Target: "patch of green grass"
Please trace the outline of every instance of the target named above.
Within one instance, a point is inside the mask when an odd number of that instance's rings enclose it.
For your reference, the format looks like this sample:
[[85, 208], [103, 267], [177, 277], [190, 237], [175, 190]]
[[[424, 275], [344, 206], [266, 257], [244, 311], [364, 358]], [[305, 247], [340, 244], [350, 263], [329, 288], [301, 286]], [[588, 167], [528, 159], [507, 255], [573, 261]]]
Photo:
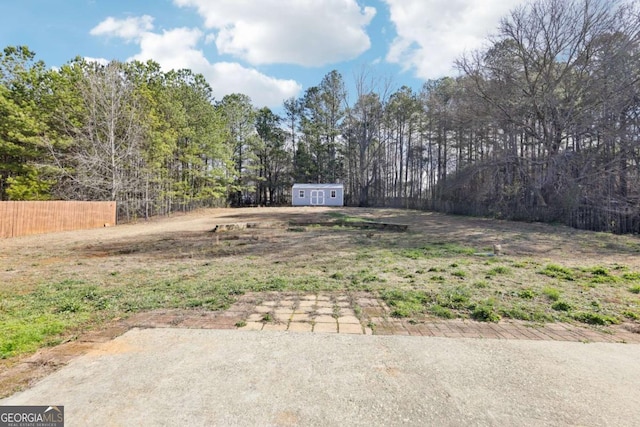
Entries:
[[580, 322], [588, 324], [606, 326], [606, 325], [619, 324], [620, 320], [616, 317], [599, 313], [590, 312], [586, 312], [578, 312], [571, 314], [572, 318]]
[[456, 286], [442, 289], [437, 295], [436, 298], [437, 303], [443, 307], [454, 309], [461, 309], [465, 307], [469, 304], [471, 293], [469, 289], [465, 286]]
[[610, 276], [610, 275], [609, 271], [606, 268], [600, 266], [594, 267], [593, 267], [587, 271], [590, 271], [592, 275], [597, 276]]
[[451, 319], [456, 318], [456, 314], [450, 309], [442, 306], [438, 304], [434, 304], [429, 307], [428, 311], [435, 316], [441, 318], [447, 319]]
[[431, 303], [431, 299], [426, 293], [418, 291], [405, 291], [397, 289], [392, 289], [381, 292], [381, 297], [391, 309], [391, 316], [403, 318], [412, 316], [423, 312], [426, 304]]
[[279, 291], [284, 290], [287, 286], [287, 280], [283, 278], [279, 277], [272, 277], [265, 282], [263, 289], [267, 291]]
[[553, 301], [558, 301], [560, 297], [560, 292], [557, 288], [551, 287], [546, 287], [542, 289], [542, 293], [549, 299]]
[[510, 274], [511, 270], [508, 267], [504, 266], [497, 266], [493, 268], [486, 272], [487, 276], [493, 276]]
[[52, 314], [46, 314], [38, 315], [34, 314], [15, 319], [3, 319], [0, 323], [0, 359], [5, 359], [12, 356], [35, 350], [43, 345], [53, 345], [58, 343], [57, 336], [75, 323], [73, 318], [61, 318]]
[[451, 271], [451, 275], [455, 277], [462, 278], [463, 278], [467, 277], [467, 273], [465, 271], [461, 270], [456, 270], [452, 272]]
[[501, 317], [495, 307], [495, 303], [491, 298], [476, 304], [471, 307], [471, 316], [474, 320], [486, 322], [500, 322]]
[[595, 284], [614, 283], [620, 280], [617, 276], [612, 275], [607, 268], [599, 266], [590, 268], [585, 270], [590, 273], [591, 273], [591, 277], [589, 281], [591, 284]]
[[628, 272], [622, 274], [622, 278], [627, 281], [640, 281], [640, 272]]
[[571, 310], [571, 305], [567, 302], [558, 300], [554, 302], [551, 306], [551, 308], [557, 311], [563, 311], [567, 312]]
[[554, 278], [557, 278], [569, 281], [575, 281], [575, 274], [571, 269], [554, 264], [547, 264], [543, 269], [539, 271], [539, 274]]
[[512, 319], [529, 321], [532, 320], [531, 314], [525, 310], [522, 306], [517, 305], [509, 308], [502, 308], [499, 312], [505, 317], [507, 317]]
[[424, 257], [424, 253], [422, 250], [413, 248], [415, 249], [407, 249], [403, 251], [402, 250], [402, 255], [408, 258], [415, 260], [417, 260]]
[[344, 279], [344, 274], [341, 272], [336, 272], [332, 274], [329, 277], [336, 280], [340, 280]]
[[245, 320], [241, 320], [237, 322], [236, 321], [235, 325], [237, 328], [241, 328], [247, 325], [247, 322]]
[[629, 289], [630, 292], [636, 294], [640, 294], [640, 285], [633, 285], [635, 286], [631, 286]]
[[640, 313], [629, 310], [624, 310], [622, 313], [624, 316], [632, 320], [640, 320]]
[[531, 289], [523, 289], [525, 290], [521, 290], [518, 294], [519, 297], [523, 299], [533, 299], [536, 295], [536, 293]]
[[414, 260], [432, 258], [447, 258], [459, 255], [471, 255], [475, 252], [474, 249], [451, 243], [441, 243], [433, 243], [416, 248], [411, 248], [402, 250], [401, 254], [406, 257]]
[[386, 281], [377, 275], [373, 273], [368, 269], [363, 269], [354, 274], [350, 276], [351, 283], [355, 285], [359, 284], [374, 283], [382, 283]]
[[485, 280], [479, 280], [475, 282], [474, 282], [472, 286], [479, 289], [484, 289], [489, 287], [489, 283]]

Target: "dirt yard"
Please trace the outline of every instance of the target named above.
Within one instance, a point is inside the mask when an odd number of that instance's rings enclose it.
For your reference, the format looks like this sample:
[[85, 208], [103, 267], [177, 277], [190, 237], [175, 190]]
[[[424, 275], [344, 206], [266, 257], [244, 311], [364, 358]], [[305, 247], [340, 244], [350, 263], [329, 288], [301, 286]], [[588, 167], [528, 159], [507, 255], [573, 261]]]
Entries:
[[[160, 267], [170, 260], [186, 260], [204, 256], [215, 243], [215, 235], [209, 232], [218, 224], [256, 222], [273, 223], [293, 220], [322, 221], [327, 212], [338, 212], [371, 220], [407, 224], [411, 233], [423, 235], [425, 240], [451, 242], [480, 249], [500, 242], [505, 255], [580, 264], [623, 263], [634, 268], [640, 267], [640, 239], [636, 236], [621, 236], [577, 230], [568, 227], [464, 217], [427, 212], [386, 209], [297, 207], [282, 208], [211, 209], [108, 228], [30, 236], [0, 240], [0, 282], [16, 291], [27, 291], [42, 278], [58, 273], [66, 274], [72, 271], [85, 275], [116, 265], [120, 268], [151, 267], [158, 262]], [[268, 258], [282, 259], [292, 255], [299, 256], [300, 236], [280, 230], [243, 230], [236, 248], [245, 247], [227, 254], [225, 262], [233, 262], [234, 258], [255, 254]], [[314, 250], [333, 251], [331, 244], [326, 247], [304, 238], [305, 251], [311, 255]], [[245, 237], [250, 243], [241, 242]]]
[[[636, 236], [621, 236], [575, 230], [567, 227], [533, 223], [520, 223], [407, 210], [303, 207], [276, 208], [215, 209], [113, 227], [0, 240], [0, 375], [40, 348], [71, 342], [88, 333], [98, 333], [121, 319], [156, 310], [184, 310], [206, 314], [228, 309], [242, 295], [280, 292], [295, 293], [336, 292], [380, 299], [389, 307], [389, 316], [418, 326], [429, 319], [494, 322], [510, 320], [535, 324], [562, 323], [598, 328], [601, 332], [612, 326], [635, 332], [640, 331], [640, 239]], [[407, 232], [361, 229], [348, 223], [370, 221], [409, 225]], [[218, 224], [255, 223], [263, 227], [212, 233]], [[362, 309], [353, 298], [352, 308], [364, 326], [376, 333], [376, 324], [362, 319]], [[493, 244], [501, 245], [500, 256], [493, 256]], [[86, 346], [79, 341], [78, 352]]]

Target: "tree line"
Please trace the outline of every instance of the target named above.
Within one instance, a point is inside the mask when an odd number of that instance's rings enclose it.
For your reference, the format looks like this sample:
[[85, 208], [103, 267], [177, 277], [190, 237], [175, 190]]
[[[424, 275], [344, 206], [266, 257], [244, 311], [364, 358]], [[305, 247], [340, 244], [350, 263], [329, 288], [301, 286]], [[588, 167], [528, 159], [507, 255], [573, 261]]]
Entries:
[[255, 108], [247, 95], [233, 94], [216, 101], [204, 77], [187, 70], [163, 72], [154, 61], [100, 64], [78, 58], [58, 69], [47, 69], [27, 47], [7, 47], [0, 59], [0, 200], [46, 199], [117, 200], [122, 218], [145, 217], [204, 206], [287, 203], [292, 182], [343, 182], [349, 205], [409, 207], [513, 219], [557, 221], [584, 228], [622, 232], [640, 232], [640, 18], [638, 1], [568, 0], [534, 0], [505, 16], [485, 47], [457, 60], [460, 75], [426, 82], [418, 92], [408, 87], [392, 90], [392, 83], [364, 70], [354, 77], [355, 93], [348, 93], [342, 74], [332, 70], [316, 86], [306, 89], [301, 97], [284, 100], [281, 116], [266, 108]]

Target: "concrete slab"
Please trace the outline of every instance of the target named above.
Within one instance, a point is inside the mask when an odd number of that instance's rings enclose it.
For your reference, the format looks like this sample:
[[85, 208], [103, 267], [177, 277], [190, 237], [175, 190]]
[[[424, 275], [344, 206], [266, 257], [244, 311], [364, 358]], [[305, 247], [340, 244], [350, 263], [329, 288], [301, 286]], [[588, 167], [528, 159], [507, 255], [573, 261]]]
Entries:
[[520, 425], [638, 425], [640, 421], [640, 365], [638, 361], [640, 345], [626, 344], [466, 339], [328, 334], [304, 334], [283, 332], [177, 329], [133, 329], [112, 341], [95, 344], [94, 350], [78, 358], [29, 389], [0, 401], [0, 405], [65, 405], [66, 426], [121, 425], [206, 425], [210, 426], [259, 425]]

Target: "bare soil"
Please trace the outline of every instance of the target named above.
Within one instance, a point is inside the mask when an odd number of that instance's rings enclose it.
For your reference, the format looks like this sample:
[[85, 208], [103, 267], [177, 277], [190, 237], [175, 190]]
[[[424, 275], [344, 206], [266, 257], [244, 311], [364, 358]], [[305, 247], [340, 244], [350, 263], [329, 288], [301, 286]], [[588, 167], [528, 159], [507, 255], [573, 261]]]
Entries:
[[[120, 268], [150, 263], [162, 263], [169, 259], [188, 258], [204, 247], [210, 247], [217, 237], [212, 231], [215, 225], [242, 222], [273, 222], [326, 220], [327, 212], [338, 212], [369, 219], [409, 225], [409, 232], [421, 234], [431, 241], [455, 242], [467, 246], [485, 248], [499, 242], [505, 255], [587, 264], [623, 263], [633, 268], [640, 267], [640, 239], [636, 236], [622, 236], [578, 230], [563, 226], [534, 223], [515, 222], [447, 215], [437, 213], [388, 209], [299, 207], [285, 208], [256, 208], [200, 210], [192, 213], [105, 228], [20, 237], [0, 240], [0, 283], [11, 284], [17, 292], [28, 290], [31, 283], [61, 266], [87, 272], [96, 269], [104, 269], [105, 265], [117, 262]], [[300, 238], [297, 234], [263, 229], [250, 229], [232, 237], [218, 234], [218, 239], [252, 240], [258, 248], [247, 248], [234, 255], [225, 254], [228, 261], [233, 262], [233, 256], [242, 257], [255, 251], [263, 257], [281, 258], [292, 248], [297, 251]]]

